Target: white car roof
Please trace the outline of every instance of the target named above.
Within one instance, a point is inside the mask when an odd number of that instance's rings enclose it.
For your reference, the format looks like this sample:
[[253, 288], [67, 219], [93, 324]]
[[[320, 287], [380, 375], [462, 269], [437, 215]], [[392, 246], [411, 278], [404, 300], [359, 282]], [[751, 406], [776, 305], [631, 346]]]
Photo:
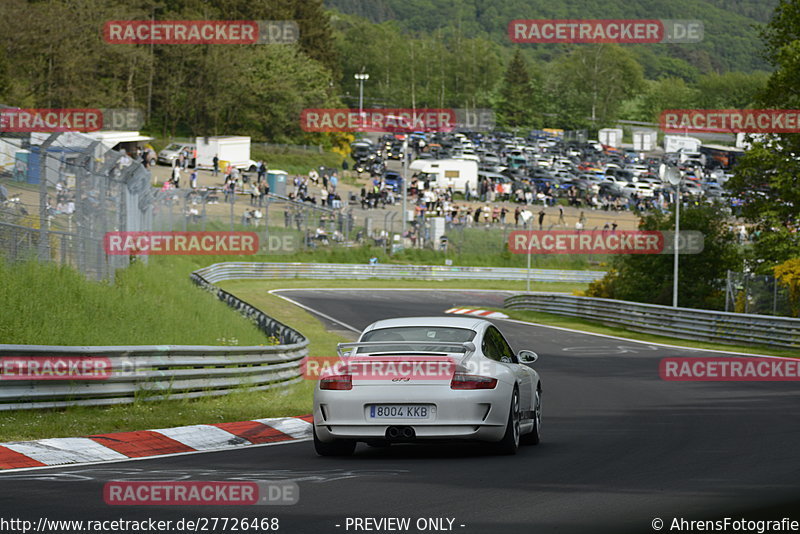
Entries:
[[464, 328], [473, 330], [477, 330], [482, 326], [490, 324], [490, 322], [480, 318], [459, 316], [458, 317], [442, 316], [435, 316], [433, 317], [409, 317], [381, 320], [373, 323], [364, 329], [364, 333], [376, 329], [396, 327], [424, 326], [429, 327], [447, 327]]

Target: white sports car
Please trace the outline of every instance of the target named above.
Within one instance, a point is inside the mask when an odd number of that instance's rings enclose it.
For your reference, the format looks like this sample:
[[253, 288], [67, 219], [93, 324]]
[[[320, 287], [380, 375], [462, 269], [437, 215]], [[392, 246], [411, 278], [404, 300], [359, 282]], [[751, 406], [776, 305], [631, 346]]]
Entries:
[[520, 442], [536, 444], [540, 441], [541, 419], [541, 386], [539, 374], [529, 366], [539, 358], [534, 352], [524, 350], [515, 354], [499, 330], [488, 320], [466, 317], [413, 317], [378, 321], [366, 327], [357, 343], [341, 343], [338, 349], [340, 361], [321, 376], [314, 392], [313, 435], [316, 452], [324, 456], [350, 455], [360, 440], [376, 447], [396, 442], [410, 442], [428, 440], [471, 440], [492, 442], [498, 453], [515, 454]]

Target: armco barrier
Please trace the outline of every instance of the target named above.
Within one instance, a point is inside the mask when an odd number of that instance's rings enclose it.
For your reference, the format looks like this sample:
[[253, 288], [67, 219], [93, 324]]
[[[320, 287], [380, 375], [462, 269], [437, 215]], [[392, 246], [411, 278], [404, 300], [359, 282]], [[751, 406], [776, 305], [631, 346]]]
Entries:
[[76, 357], [102, 359], [110, 368], [101, 379], [55, 380], [51, 379], [23, 380], [8, 380], [9, 374], [0, 375], [4, 380], [0, 380], [0, 410], [54, 408], [75, 405], [106, 405], [130, 403], [137, 399], [155, 400], [164, 398], [179, 399], [224, 395], [245, 386], [260, 390], [301, 382], [300, 363], [307, 354], [308, 341], [303, 335], [226, 292], [215, 287], [200, 275], [193, 272], [192, 281], [208, 290], [255, 322], [266, 335], [280, 344], [248, 347], [192, 346], [69, 347], [61, 346], [0, 345], [0, 361], [9, 357], [25, 361]]
[[505, 307], [509, 309], [530, 310], [595, 320], [611, 325], [624, 327], [630, 330], [679, 338], [731, 344], [741, 343], [767, 345], [781, 347], [800, 348], [800, 319], [747, 314], [730, 313], [686, 308], [677, 308], [608, 299], [583, 297], [546, 293], [513, 295], [505, 300]]
[[[202, 277], [210, 283], [234, 279], [310, 278], [315, 279], [348, 279], [352, 280], [367, 279], [470, 280], [510, 280], [525, 281], [529, 275], [525, 268], [512, 268], [381, 264], [377, 265], [359, 264], [285, 263], [250, 262], [223, 262], [197, 270], [194, 274]], [[538, 269], [530, 269], [530, 280], [537, 282], [555, 282], [588, 283], [603, 277], [605, 273], [601, 271], [569, 271]]]

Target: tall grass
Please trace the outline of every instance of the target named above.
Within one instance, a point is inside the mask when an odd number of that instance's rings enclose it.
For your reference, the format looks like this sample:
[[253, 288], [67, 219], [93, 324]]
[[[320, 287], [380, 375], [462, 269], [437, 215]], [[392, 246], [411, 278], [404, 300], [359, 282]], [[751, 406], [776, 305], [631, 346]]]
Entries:
[[37, 263], [10, 264], [0, 261], [0, 344], [102, 345], [194, 344], [203, 345], [253, 345], [268, 344], [267, 337], [252, 324], [211, 294], [196, 287], [188, 278], [189, 270], [187, 263], [150, 261], [150, 265], [136, 264], [127, 269], [119, 271], [113, 284], [89, 281], [71, 268]]
[[[321, 166], [340, 168], [344, 158], [340, 155], [328, 151], [322, 153], [312, 150], [305, 150], [298, 148], [285, 148], [275, 147], [265, 148], [258, 146], [252, 146], [251, 157], [256, 161], [264, 159], [270, 169], [278, 169], [286, 171], [291, 174], [301, 174], [305, 175], [313, 168]], [[348, 163], [352, 163], [351, 159]]]

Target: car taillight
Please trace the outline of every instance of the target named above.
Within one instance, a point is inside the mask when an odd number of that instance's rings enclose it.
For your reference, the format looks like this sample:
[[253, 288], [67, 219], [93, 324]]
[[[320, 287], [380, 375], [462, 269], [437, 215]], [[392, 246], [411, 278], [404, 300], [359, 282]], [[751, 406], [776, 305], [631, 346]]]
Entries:
[[337, 375], [325, 377], [320, 379], [320, 390], [352, 390], [352, 376], [348, 374], [346, 375]]
[[459, 373], [455, 373], [450, 385], [451, 389], [460, 390], [493, 389], [496, 387], [498, 381], [494, 378], [487, 377], [476, 375], [471, 375]]

